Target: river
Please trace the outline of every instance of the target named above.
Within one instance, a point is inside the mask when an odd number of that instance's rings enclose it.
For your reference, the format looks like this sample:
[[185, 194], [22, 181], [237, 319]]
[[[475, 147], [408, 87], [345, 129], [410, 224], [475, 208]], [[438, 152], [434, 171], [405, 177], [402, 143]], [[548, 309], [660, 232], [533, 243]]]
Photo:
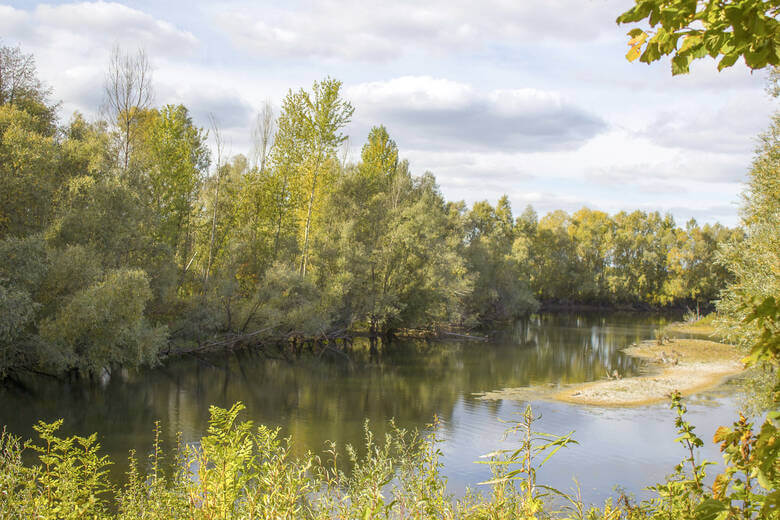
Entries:
[[[16, 434], [31, 438], [35, 421], [65, 418], [64, 433], [88, 434], [97, 431], [104, 450], [115, 462], [111, 474], [120, 482], [130, 448], [142, 453], [149, 451], [154, 421], [160, 419], [168, 446], [180, 431], [185, 442], [197, 440], [206, 429], [209, 404], [227, 406], [239, 400], [246, 404], [245, 419], [281, 427], [283, 435], [292, 435], [296, 451], [321, 450], [326, 440], [359, 444], [366, 419], [376, 434], [385, 433], [390, 417], [401, 427], [423, 428], [437, 416], [440, 422], [444, 471], [450, 491], [456, 495], [490, 477], [486, 466], [474, 463], [484, 453], [517, 445], [511, 438], [502, 440], [507, 423], [524, 410], [526, 402], [481, 400], [474, 394], [509, 387], [575, 383], [599, 379], [616, 370], [624, 376], [640, 373], [641, 362], [620, 352], [621, 347], [652, 337], [655, 330], [669, 320], [661, 316], [633, 314], [542, 314], [517, 323], [488, 342], [456, 341], [397, 341], [375, 353], [366, 348], [351, 353], [350, 360], [338, 355], [289, 362], [246, 351], [196, 358], [189, 356], [137, 374], [122, 373], [100, 383], [88, 384], [36, 378], [21, 385], [0, 387], [0, 423]], [[562, 450], [541, 470], [538, 481], [569, 491], [578, 479], [585, 501], [599, 503], [613, 494], [616, 484], [639, 496], [649, 496], [644, 487], [663, 479], [686, 454], [675, 442], [673, 415], [666, 404], [629, 408], [585, 407], [547, 401], [530, 403], [541, 418], [537, 430], [561, 435], [573, 430], [578, 445]], [[722, 460], [711, 440], [717, 426], [733, 422], [739, 404], [734, 385], [688, 399], [689, 417], [706, 443], [700, 455], [717, 463]]]

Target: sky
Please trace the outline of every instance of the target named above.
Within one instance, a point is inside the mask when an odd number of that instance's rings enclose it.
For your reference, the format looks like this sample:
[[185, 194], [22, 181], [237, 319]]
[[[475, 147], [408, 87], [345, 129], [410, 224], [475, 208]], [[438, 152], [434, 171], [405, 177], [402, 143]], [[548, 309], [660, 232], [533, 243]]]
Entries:
[[344, 96], [356, 109], [346, 133], [350, 136], [349, 158], [356, 161], [371, 126], [384, 125], [415, 173], [433, 172], [447, 200], [494, 201], [506, 193], [518, 215], [528, 203], [540, 214], [559, 209], [571, 212], [587, 207], [613, 213], [623, 210], [670, 211], [679, 224], [690, 219], [734, 225], [738, 222], [739, 199], [760, 133], [767, 129], [777, 102], [765, 95], [766, 73], [750, 71], [741, 63], [718, 74], [713, 60], [698, 60], [689, 75], [672, 77], [668, 60], [648, 65], [625, 60], [628, 26], [617, 26], [614, 19], [633, 4], [633, 0], [483, 0], [479, 2], [447, 0], [375, 2], [367, 0], [271, 1], [231, 1], [41, 2], [0, 0], [0, 40], [35, 55], [40, 78], [54, 89], [54, 99], [62, 102], [60, 118], [66, 122], [76, 109], [90, 118], [98, 118], [109, 55], [115, 45], [132, 52], [142, 47], [152, 63], [156, 104], [184, 103], [198, 125], [207, 127], [209, 113], [215, 114], [230, 152], [248, 154], [255, 114], [268, 99], [277, 110], [289, 89], [309, 88], [327, 75], [342, 81]]

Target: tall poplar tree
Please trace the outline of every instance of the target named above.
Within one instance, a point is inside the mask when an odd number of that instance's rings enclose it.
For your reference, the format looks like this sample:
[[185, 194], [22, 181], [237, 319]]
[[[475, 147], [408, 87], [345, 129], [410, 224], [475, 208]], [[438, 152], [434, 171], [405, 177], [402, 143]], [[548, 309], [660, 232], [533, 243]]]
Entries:
[[351, 104], [340, 97], [341, 82], [328, 77], [321, 82], [314, 82], [311, 94], [304, 93], [303, 136], [307, 151], [303, 171], [304, 186], [308, 188], [308, 199], [306, 203], [306, 212], [300, 270], [301, 276], [305, 278], [309, 254], [309, 240], [312, 218], [320, 177], [329, 166], [328, 161], [335, 161], [338, 148], [348, 138], [340, 132], [350, 122], [354, 109]]

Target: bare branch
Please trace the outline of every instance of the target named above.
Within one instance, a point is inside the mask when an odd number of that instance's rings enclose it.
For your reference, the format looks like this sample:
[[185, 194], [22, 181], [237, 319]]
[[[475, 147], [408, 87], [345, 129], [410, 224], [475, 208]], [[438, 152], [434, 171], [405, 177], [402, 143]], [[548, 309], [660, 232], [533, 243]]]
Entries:
[[144, 50], [140, 49], [134, 54], [125, 53], [118, 45], [112, 49], [105, 81], [105, 111], [110, 123], [115, 125], [119, 135], [120, 145], [120, 159], [125, 171], [128, 167], [136, 132], [136, 124], [141, 113], [152, 106], [153, 96], [151, 65]]
[[272, 146], [276, 126], [273, 109], [270, 100], [266, 100], [257, 115], [255, 125], [252, 130], [251, 166], [256, 169], [258, 166], [261, 172], [265, 171], [266, 162]]

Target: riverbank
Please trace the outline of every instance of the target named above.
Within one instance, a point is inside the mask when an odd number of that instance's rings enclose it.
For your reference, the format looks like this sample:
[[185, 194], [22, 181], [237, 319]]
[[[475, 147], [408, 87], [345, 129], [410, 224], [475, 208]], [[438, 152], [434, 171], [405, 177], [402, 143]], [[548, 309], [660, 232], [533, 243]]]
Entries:
[[660, 343], [650, 340], [623, 349], [628, 354], [646, 361], [647, 374], [634, 377], [622, 378], [620, 374], [609, 374], [608, 379], [568, 386], [562, 389], [556, 387], [507, 389], [481, 394], [482, 399], [492, 400], [499, 399], [529, 400], [536, 398], [549, 399], [577, 404], [603, 406], [637, 406], [666, 400], [671, 392], [678, 391], [684, 395], [689, 395], [716, 387], [728, 377], [741, 373], [744, 369], [739, 351], [732, 345], [697, 339], [670, 339]]
[[717, 332], [714, 322], [715, 318], [715, 314], [713, 313], [694, 321], [675, 322], [665, 326], [663, 330], [665, 334], [685, 334], [711, 338], [716, 340], [721, 339]]

